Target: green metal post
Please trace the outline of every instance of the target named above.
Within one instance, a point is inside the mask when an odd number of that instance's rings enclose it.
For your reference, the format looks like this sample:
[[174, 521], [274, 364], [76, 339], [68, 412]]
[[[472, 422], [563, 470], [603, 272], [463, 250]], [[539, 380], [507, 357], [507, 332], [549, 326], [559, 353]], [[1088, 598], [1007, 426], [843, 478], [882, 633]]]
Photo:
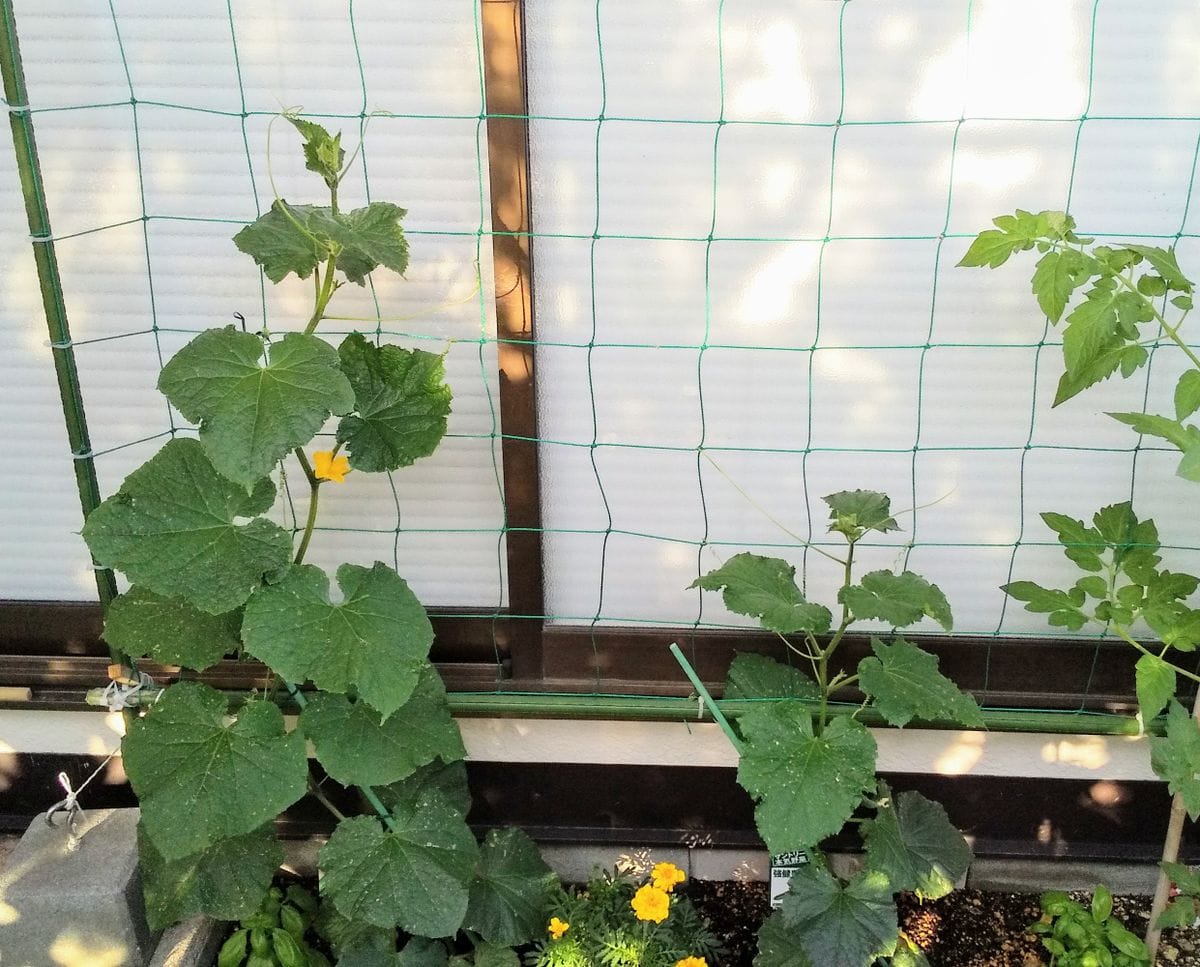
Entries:
[[[85, 518], [101, 501], [69, 326], [53, 240], [35, 139], [17, 33], [12, 0], [0, 0], [4, 28], [0, 35], [0, 66], [12, 137], [46, 320], [82, 510]], [[112, 570], [97, 568], [95, 572], [98, 594], [103, 607], [118, 594]], [[125, 657], [114, 652], [113, 659], [120, 662]]]

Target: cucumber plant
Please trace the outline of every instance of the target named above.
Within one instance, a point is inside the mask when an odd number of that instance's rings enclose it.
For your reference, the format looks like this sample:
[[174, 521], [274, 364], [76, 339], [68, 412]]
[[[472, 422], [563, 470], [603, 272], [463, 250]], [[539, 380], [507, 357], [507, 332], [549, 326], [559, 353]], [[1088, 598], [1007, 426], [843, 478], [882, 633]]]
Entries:
[[[1152, 349], [1173, 349], [1186, 363], [1173, 388], [1173, 413], [1113, 412], [1107, 414], [1142, 435], [1160, 438], [1182, 453], [1176, 472], [1181, 478], [1200, 482], [1200, 427], [1189, 421], [1200, 408], [1200, 359], [1180, 332], [1193, 308], [1194, 284], [1181, 270], [1174, 249], [1140, 244], [1107, 245], [1077, 234], [1075, 219], [1063, 211], [1017, 212], [999, 217], [969, 245], [960, 266], [998, 268], [1015, 254], [1035, 250], [1040, 254], [1030, 282], [1032, 292], [1051, 325], [1063, 323], [1063, 368], [1053, 405], [1057, 406], [1119, 372], [1126, 379], [1148, 364]], [[1200, 642], [1200, 612], [1187, 603], [1200, 582], [1191, 575], [1159, 569], [1159, 534], [1153, 521], [1139, 521], [1128, 501], [1100, 509], [1089, 525], [1061, 513], [1041, 514], [1083, 576], [1069, 589], [1048, 589], [1028, 580], [1010, 583], [1003, 589], [1033, 612], [1047, 614], [1050, 625], [1078, 630], [1090, 623], [1125, 641], [1140, 653], [1135, 670], [1136, 693], [1144, 727], [1166, 708], [1164, 735], [1151, 741], [1151, 764], [1174, 796], [1147, 938], [1150, 960], [1155, 956], [1169, 885], [1168, 872], [1175, 867], [1185, 814], [1200, 819], [1200, 723], [1175, 698], [1180, 679], [1200, 684], [1200, 679], [1179, 656], [1192, 653]]]
[[[898, 964], [920, 964], [920, 954], [899, 932], [894, 893], [910, 890], [934, 899], [948, 893], [970, 865], [972, 851], [940, 805], [911, 790], [895, 794], [876, 776], [876, 742], [859, 717], [869, 707], [890, 724], [903, 727], [915, 719], [984, 727], [978, 704], [938, 670], [938, 659], [902, 637], [872, 637], [871, 655], [862, 659], [853, 673], [834, 670], [833, 659], [856, 621], [874, 621], [902, 629], [929, 618], [950, 631], [953, 617], [944, 593], [935, 585], [911, 571], [875, 570], [854, 578], [856, 549], [865, 536], [899, 530], [886, 494], [859, 490], [829, 494], [830, 530], [847, 541], [844, 558], [822, 551], [841, 568], [838, 615], [822, 604], [809, 601], [796, 582], [795, 568], [782, 559], [741, 552], [691, 586], [722, 593], [727, 609], [752, 618], [783, 641], [793, 660], [789, 665], [758, 654], [737, 655], [729, 670], [724, 698], [748, 700], [737, 722], [741, 735], [730, 735], [739, 753], [738, 781], [756, 801], [756, 827], [772, 854], [804, 850], [812, 859], [795, 873], [780, 909], [769, 917], [760, 931], [757, 967], [862, 967], [885, 955]], [[821, 842], [855, 824], [865, 847], [865, 867], [846, 882], [836, 876], [822, 857]], [[861, 705], [834, 707], [830, 699], [855, 685], [863, 694]]]
[[[322, 892], [349, 936], [401, 930], [417, 938], [451, 937], [464, 928], [483, 944], [515, 945], [542, 932], [541, 901], [556, 882], [531, 842], [517, 830], [489, 836], [481, 848], [468, 826], [463, 744], [441, 680], [427, 657], [435, 636], [425, 610], [401, 575], [383, 562], [340, 564], [335, 575], [340, 595], [331, 595], [329, 574], [304, 560], [313, 537], [323, 488], [359, 474], [398, 470], [434, 452], [446, 430], [451, 401], [441, 356], [349, 335], [336, 348], [315, 333], [338, 289], [380, 268], [403, 274], [410, 258], [399, 205], [379, 200], [345, 213], [338, 206], [338, 188], [348, 168], [340, 137], [309, 120], [287, 117], [302, 137], [306, 167], [325, 182], [328, 205], [294, 204], [281, 199], [233, 238], [275, 284], [292, 275], [313, 281], [312, 313], [286, 334], [215, 327], [195, 336], [161, 370], [157, 388], [199, 433], [170, 440], [88, 516], [82, 533], [98, 564], [121, 571], [132, 585], [108, 609], [104, 634], [115, 649], [201, 672], [229, 654], [260, 659], [276, 682], [266, 693], [232, 697], [196, 680], [175, 683], [129, 725], [123, 744], [124, 765], [140, 804], [139, 840], [150, 921], [157, 928], [201, 912], [229, 920], [252, 915], [263, 901], [282, 855], [271, 821], [311, 790], [339, 822], [319, 857]], [[291, 455], [308, 483], [307, 520], [290, 533], [270, 519], [284, 460]], [[373, 813], [344, 817], [310, 774], [307, 743], [329, 778], [360, 790]], [[338, 417], [335, 444], [310, 460], [306, 448], [331, 417]], [[276, 698], [300, 705], [298, 723], [290, 729]]]

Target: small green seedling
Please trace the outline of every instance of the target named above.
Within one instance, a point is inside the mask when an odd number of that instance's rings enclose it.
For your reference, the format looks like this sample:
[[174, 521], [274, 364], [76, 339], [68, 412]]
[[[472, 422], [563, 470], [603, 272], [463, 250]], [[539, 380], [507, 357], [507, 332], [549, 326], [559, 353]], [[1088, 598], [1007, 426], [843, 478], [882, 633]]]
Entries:
[[225, 942], [218, 955], [217, 967], [329, 967], [328, 959], [309, 944], [306, 934], [313, 925], [318, 909], [318, 903], [311, 893], [297, 885], [291, 885], [285, 890], [273, 885], [257, 911], [240, 922], [239, 927]]
[[1127, 929], [1112, 913], [1112, 894], [1102, 885], [1097, 885], [1089, 908], [1074, 900], [1067, 893], [1056, 891], [1045, 892], [1041, 898], [1042, 918], [1028, 928], [1040, 937], [1043, 946], [1051, 955], [1050, 967], [1145, 967], [1150, 964], [1149, 952], [1143, 941]]

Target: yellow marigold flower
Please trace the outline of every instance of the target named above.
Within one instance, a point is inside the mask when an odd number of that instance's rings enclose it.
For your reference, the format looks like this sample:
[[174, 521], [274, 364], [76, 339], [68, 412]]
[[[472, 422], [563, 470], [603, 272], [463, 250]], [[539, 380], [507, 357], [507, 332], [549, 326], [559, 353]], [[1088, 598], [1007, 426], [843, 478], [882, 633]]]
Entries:
[[[655, 865], [652, 870], [651, 875], [653, 886], [668, 893], [672, 892], [675, 885], [682, 883], [686, 880], [686, 874], [680, 869], [670, 862], [662, 862]], [[688, 964], [687, 967], [698, 967], [693, 964]]]
[[655, 886], [647, 884], [639, 888], [631, 901], [631, 906], [639, 920], [660, 923], [668, 917], [670, 900], [667, 892]]
[[708, 967], [705, 958], [701, 957], [689, 956], [676, 962], [675, 967]]
[[561, 920], [557, 917], [552, 917], [548, 925], [548, 931], [552, 939], [557, 940], [561, 939], [570, 927], [569, 923]]
[[334, 457], [331, 451], [318, 451], [313, 453], [314, 463], [314, 475], [319, 479], [337, 482], [344, 482], [345, 475], [350, 471], [348, 458], [344, 456]]

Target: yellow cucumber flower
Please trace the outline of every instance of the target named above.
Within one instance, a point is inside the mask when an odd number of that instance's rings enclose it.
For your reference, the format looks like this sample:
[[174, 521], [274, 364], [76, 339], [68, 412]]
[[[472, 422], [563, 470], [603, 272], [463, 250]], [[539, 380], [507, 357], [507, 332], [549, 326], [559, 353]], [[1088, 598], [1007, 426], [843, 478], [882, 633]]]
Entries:
[[557, 917], [552, 917], [548, 925], [548, 932], [553, 940], [559, 940], [566, 933], [570, 926], [567, 922], [561, 920]]
[[639, 920], [660, 923], [668, 917], [670, 900], [667, 892], [655, 886], [647, 884], [639, 888], [632, 899], [630, 904]]
[[317, 451], [313, 453], [314, 469], [314, 475], [319, 479], [342, 483], [350, 468], [347, 456], [340, 456], [334, 457], [332, 451]]
[[[670, 862], [661, 862], [654, 866], [651, 873], [651, 878], [653, 886], [668, 893], [672, 892], [675, 885], [682, 883], [686, 880], [686, 874], [680, 869]], [[687, 967], [697, 967], [690, 963]]]

